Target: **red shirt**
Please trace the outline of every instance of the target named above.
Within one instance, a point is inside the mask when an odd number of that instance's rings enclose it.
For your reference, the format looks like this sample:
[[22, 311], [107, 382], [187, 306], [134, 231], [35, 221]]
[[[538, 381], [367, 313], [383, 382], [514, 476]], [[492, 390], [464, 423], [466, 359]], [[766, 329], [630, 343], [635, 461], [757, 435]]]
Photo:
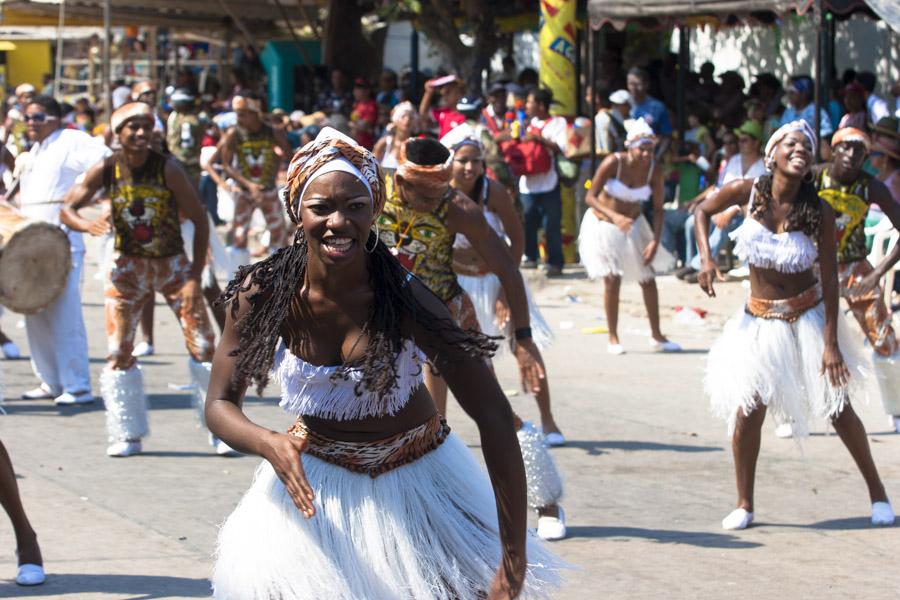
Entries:
[[438, 138], [441, 138], [453, 128], [465, 122], [465, 117], [460, 113], [449, 107], [439, 107], [432, 110], [432, 116], [439, 125], [439, 133]]
[[372, 99], [355, 103], [351, 115], [351, 122], [357, 125], [354, 129], [354, 137], [359, 144], [367, 149], [371, 150], [375, 141], [373, 133], [375, 125], [377, 121], [378, 111], [376, 102]]

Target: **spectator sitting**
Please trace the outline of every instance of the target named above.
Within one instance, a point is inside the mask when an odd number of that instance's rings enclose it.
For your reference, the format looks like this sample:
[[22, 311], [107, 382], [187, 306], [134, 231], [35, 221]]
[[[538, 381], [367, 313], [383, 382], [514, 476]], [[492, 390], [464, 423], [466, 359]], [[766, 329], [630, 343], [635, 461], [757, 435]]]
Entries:
[[690, 128], [686, 131], [684, 137], [686, 142], [694, 142], [698, 144], [699, 148], [699, 155], [703, 156], [707, 159], [711, 158], [716, 149], [714, 140], [706, 124], [707, 120], [707, 112], [702, 105], [694, 105], [687, 111], [687, 120]]
[[627, 86], [631, 99], [631, 107], [630, 116], [634, 119], [643, 118], [651, 127], [660, 140], [657, 151], [657, 156], [663, 155], [668, 147], [672, 129], [667, 110], [664, 104], [648, 94], [649, 77], [646, 71], [637, 66], [628, 71], [627, 80]]
[[379, 89], [376, 98], [377, 105], [386, 105], [389, 109], [394, 107], [399, 102], [398, 85], [398, 80], [396, 72], [388, 68], [384, 69], [379, 78]]
[[738, 126], [742, 123], [744, 96], [743, 92], [745, 83], [741, 76], [736, 71], [727, 71], [720, 76], [721, 84], [717, 93], [714, 98], [715, 115], [718, 121], [730, 129]]
[[367, 149], [371, 150], [375, 142], [374, 133], [378, 115], [378, 108], [368, 84], [363, 78], [357, 78], [354, 83], [353, 92], [354, 103], [350, 118], [351, 135], [359, 144]]
[[[737, 136], [740, 152], [731, 156], [728, 160], [715, 186], [708, 188], [692, 203], [694, 207], [727, 183], [740, 179], [755, 179], [767, 172], [761, 150], [763, 141], [762, 128], [756, 121], [748, 121], [732, 133]], [[712, 256], [716, 256], [729, 240], [728, 234], [739, 226], [743, 221], [743, 213], [739, 207], [732, 207], [713, 217], [709, 240]], [[694, 218], [692, 213], [685, 223], [685, 237], [686, 257], [684, 267], [676, 272], [676, 276], [690, 283], [696, 283], [696, 276], [700, 268], [700, 258], [697, 252], [696, 239], [694, 235]]]
[[[787, 90], [787, 94], [790, 105], [785, 109], [780, 121], [781, 126], [797, 120], [806, 121], [814, 131], [816, 126], [815, 107], [813, 100], [813, 81], [809, 76], [800, 75], [791, 77]], [[820, 108], [820, 140], [828, 138], [834, 131], [825, 108]]]
[[890, 112], [886, 101], [878, 96], [874, 93], [877, 82], [876, 76], [872, 72], [865, 71], [857, 74], [856, 81], [860, 83], [865, 91], [865, 97], [866, 109], [868, 112], [869, 123], [873, 124], [877, 123], [880, 119], [890, 116]]
[[702, 184], [703, 174], [709, 167], [708, 161], [701, 156], [699, 143], [693, 141], [685, 141], [678, 155], [672, 161], [674, 168], [678, 174], [678, 189], [675, 201], [675, 208], [665, 208], [661, 245], [674, 255], [678, 255], [683, 262], [686, 258], [685, 250], [680, 247], [680, 242], [683, 238], [684, 226], [693, 208], [692, 202], [699, 194]]
[[869, 130], [868, 123], [868, 113], [865, 102], [865, 88], [857, 81], [853, 81], [845, 86], [843, 92], [843, 99], [846, 112], [841, 119], [837, 129], [851, 127], [856, 128], [866, 132]]
[[322, 92], [319, 96], [316, 105], [316, 110], [322, 111], [327, 115], [337, 114], [342, 114], [346, 116], [350, 115], [354, 100], [351, 91], [347, 89], [347, 78], [345, 72], [341, 69], [337, 67], [331, 70], [330, 79], [331, 85]]

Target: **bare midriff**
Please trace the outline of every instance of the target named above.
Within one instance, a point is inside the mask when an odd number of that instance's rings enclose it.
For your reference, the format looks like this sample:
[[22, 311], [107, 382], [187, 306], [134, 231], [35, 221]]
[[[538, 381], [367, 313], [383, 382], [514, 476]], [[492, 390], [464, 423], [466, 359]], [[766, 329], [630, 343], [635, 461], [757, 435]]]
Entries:
[[[642, 207], [642, 203], [634, 202], [625, 202], [617, 199], [609, 194], [604, 189], [598, 197], [599, 204], [607, 209], [631, 219], [636, 219], [641, 215]], [[609, 222], [611, 220], [595, 209], [593, 212], [598, 219]]]
[[453, 269], [458, 274], [472, 276], [476, 276], [483, 275], [489, 272], [487, 265], [478, 253], [471, 247], [469, 248], [454, 248], [453, 255]]
[[784, 273], [777, 270], [750, 266], [750, 274], [751, 296], [767, 300], [782, 300], [798, 296], [819, 282], [812, 268], [798, 273]]
[[356, 420], [335, 420], [303, 415], [303, 419], [310, 431], [335, 440], [351, 442], [370, 442], [380, 440], [415, 428], [434, 416], [437, 412], [433, 401], [423, 383], [414, 393], [406, 405], [395, 414]]

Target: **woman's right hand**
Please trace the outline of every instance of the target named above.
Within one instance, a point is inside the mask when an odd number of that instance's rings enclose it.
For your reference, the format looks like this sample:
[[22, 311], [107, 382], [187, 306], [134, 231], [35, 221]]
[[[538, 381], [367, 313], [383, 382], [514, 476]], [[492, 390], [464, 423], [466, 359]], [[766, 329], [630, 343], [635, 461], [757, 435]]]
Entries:
[[306, 439], [287, 434], [269, 432], [262, 455], [270, 464], [290, 495], [295, 505], [307, 519], [315, 515], [315, 508], [313, 504], [314, 494], [306, 478], [301, 458], [301, 454], [306, 450], [308, 443]]
[[94, 236], [101, 236], [110, 232], [111, 230], [111, 226], [107, 217], [101, 217], [90, 222], [87, 229], [88, 233]]
[[626, 216], [616, 213], [612, 220], [613, 224], [621, 231], [627, 235], [630, 231], [635, 220]]
[[716, 265], [711, 261], [707, 260], [703, 260], [697, 278], [698, 283], [702, 290], [710, 297], [715, 297], [715, 291], [713, 285], [714, 280], [724, 281], [725, 279]]

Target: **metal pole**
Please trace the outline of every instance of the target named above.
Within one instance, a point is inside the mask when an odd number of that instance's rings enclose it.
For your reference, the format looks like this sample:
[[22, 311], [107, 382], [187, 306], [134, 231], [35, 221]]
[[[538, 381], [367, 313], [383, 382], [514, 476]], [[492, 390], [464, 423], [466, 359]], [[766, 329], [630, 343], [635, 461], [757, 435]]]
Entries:
[[[821, 88], [822, 76], [822, 69], [823, 35], [824, 31], [823, 24], [823, 13], [821, 5], [821, 0], [816, 0], [814, 16], [814, 21], [816, 24], [816, 43], [815, 66], [814, 100], [815, 106], [815, 132], [818, 137], [821, 132], [821, 120], [822, 98]], [[818, 147], [814, 149], [816, 159], [817, 163], [821, 161], [821, 155], [819, 149], [821, 146], [821, 139]]]
[[411, 71], [410, 75], [411, 97], [410, 99], [417, 107], [419, 102], [418, 91], [419, 54], [419, 37], [417, 29], [413, 28], [412, 34], [410, 40], [410, 67]]
[[58, 28], [57, 33], [56, 62], [54, 73], [54, 98], [59, 101], [62, 97], [61, 88], [63, 53], [63, 34], [65, 22], [65, 14], [66, 0], [60, 0]]
[[597, 164], [596, 123], [595, 119], [597, 114], [596, 97], [596, 31], [590, 26], [590, 19], [588, 19], [587, 38], [588, 60], [588, 87], [590, 91], [590, 101], [589, 105], [590, 117], [590, 176], [591, 180], [596, 172]]
[[687, 29], [685, 25], [679, 25], [679, 44], [678, 65], [676, 85], [676, 120], [679, 143], [683, 144], [686, 120], [685, 93], [686, 77], [689, 67], [688, 63], [689, 57], [689, 38]]
[[111, 0], [104, 0], [103, 5], [103, 25], [104, 29], [102, 71], [102, 102], [104, 117], [108, 123], [111, 114], [112, 103], [110, 79], [111, 75], [110, 38], [111, 28]]

